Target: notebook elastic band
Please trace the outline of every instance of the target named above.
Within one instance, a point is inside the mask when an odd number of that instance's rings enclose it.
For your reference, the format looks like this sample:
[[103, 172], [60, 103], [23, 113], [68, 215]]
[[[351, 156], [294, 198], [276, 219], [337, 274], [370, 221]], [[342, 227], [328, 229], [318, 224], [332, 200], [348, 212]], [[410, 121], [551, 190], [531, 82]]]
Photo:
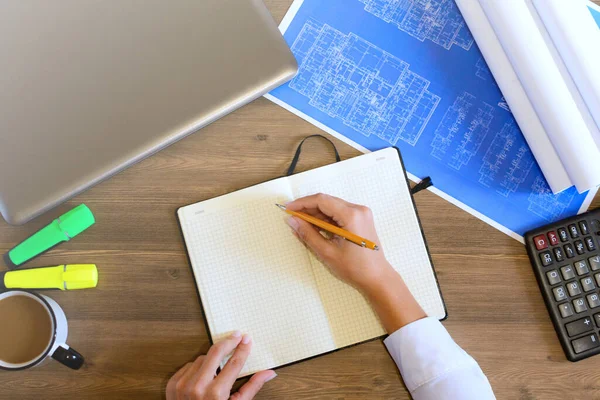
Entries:
[[337, 162], [341, 161], [341, 158], [335, 145], [331, 140], [322, 135], [317, 134], [313, 135], [307, 137], [302, 140], [297, 149], [293, 159], [288, 169], [286, 176], [290, 176], [293, 175], [300, 157], [302, 149], [302, 146], [306, 140], [310, 138], [317, 137], [321, 138], [329, 142], [333, 147], [335, 153], [336, 161]]

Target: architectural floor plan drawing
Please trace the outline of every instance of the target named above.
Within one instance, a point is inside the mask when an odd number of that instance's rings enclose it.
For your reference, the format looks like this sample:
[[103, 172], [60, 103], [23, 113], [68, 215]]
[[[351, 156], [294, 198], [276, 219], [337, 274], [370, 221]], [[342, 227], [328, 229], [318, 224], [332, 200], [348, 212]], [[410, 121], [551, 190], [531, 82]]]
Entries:
[[400, 139], [411, 145], [415, 145], [441, 98], [428, 90], [430, 83], [427, 79], [411, 71], [409, 64], [375, 46], [352, 33], [346, 35], [328, 25], [312, 19], [306, 22], [291, 48], [299, 63], [299, 73], [289, 84], [290, 88], [307, 97], [310, 105], [334, 118], [338, 118], [347, 126], [354, 129], [367, 137], [374, 135], [392, 145], [396, 145]]
[[468, 164], [472, 157], [477, 154], [490, 129], [490, 125], [494, 117], [493, 112], [493, 107], [485, 103], [477, 104], [475, 97], [466, 92], [461, 95], [447, 111], [435, 132], [431, 145], [433, 149], [430, 156], [447, 163], [447, 165], [457, 170]]
[[[483, 158], [483, 164], [480, 169], [480, 177], [479, 182], [486, 187], [492, 187], [495, 182], [500, 182], [500, 186], [495, 190], [506, 198], [512, 193], [516, 192], [530, 174], [532, 168], [535, 164], [535, 160], [528, 146], [524, 143], [518, 140], [519, 130], [517, 125], [513, 120], [505, 124], [501, 131], [496, 134], [485, 154]], [[536, 187], [541, 185], [537, 183]]]
[[358, 0], [365, 4], [365, 10], [386, 22], [396, 25], [399, 29], [421, 41], [429, 40], [438, 45], [448, 50], [454, 45], [469, 50], [473, 44], [474, 40], [454, 1], [455, 0]]
[[574, 187], [558, 195], [552, 194], [508, 106], [453, 0], [296, 0], [280, 27], [299, 64], [299, 74], [290, 82], [272, 91], [266, 97], [349, 144], [365, 152], [393, 146], [400, 149], [409, 176], [414, 182], [430, 175], [434, 184], [431, 191], [518, 240], [530, 229], [584, 211], [594, 193], [578, 194]]
[[557, 220], [561, 218], [564, 211], [568, 209], [576, 196], [576, 192], [570, 191], [566, 191], [557, 195], [552, 193], [543, 177], [538, 176], [533, 184], [531, 193], [528, 198], [529, 204], [528, 210], [546, 220]]

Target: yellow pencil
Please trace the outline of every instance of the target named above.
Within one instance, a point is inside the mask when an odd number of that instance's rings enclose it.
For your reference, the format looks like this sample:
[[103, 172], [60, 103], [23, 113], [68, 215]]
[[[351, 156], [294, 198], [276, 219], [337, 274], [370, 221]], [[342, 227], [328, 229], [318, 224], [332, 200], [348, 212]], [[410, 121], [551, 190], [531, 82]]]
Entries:
[[379, 250], [379, 246], [375, 243], [350, 232], [341, 228], [319, 219], [305, 213], [288, 210], [284, 205], [278, 204], [275, 205], [288, 214], [301, 219], [324, 230], [341, 237], [362, 247], [377, 251]]

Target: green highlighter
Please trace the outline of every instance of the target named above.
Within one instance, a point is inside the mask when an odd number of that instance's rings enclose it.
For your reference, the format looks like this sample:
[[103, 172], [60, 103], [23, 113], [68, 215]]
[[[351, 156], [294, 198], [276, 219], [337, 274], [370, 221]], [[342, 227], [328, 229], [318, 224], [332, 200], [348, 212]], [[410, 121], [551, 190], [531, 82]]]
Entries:
[[91, 211], [86, 205], [82, 204], [61, 216], [15, 247], [4, 255], [4, 261], [11, 270], [38, 256], [59, 244], [70, 240], [87, 229], [95, 223], [95, 219]]

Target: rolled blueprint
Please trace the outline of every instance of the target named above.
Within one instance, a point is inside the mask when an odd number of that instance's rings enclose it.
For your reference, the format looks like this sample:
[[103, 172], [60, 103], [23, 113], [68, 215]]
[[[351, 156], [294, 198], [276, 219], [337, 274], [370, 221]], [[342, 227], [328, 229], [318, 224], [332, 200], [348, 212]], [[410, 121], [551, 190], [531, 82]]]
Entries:
[[490, 23], [519, 79], [570, 179], [580, 193], [598, 185], [600, 181], [600, 151], [560, 72], [528, 7], [525, 0], [480, 0], [481, 5]]
[[596, 128], [591, 130], [598, 146], [600, 147], [600, 90], [600, 79], [598, 75], [600, 71], [600, 30], [589, 11], [586, 0], [531, 0], [544, 25], [568, 70], [594, 121]]
[[518, 124], [551, 189], [555, 193], [561, 192], [573, 185], [542, 123], [539, 118], [501, 44], [486, 16], [478, 0], [455, 0], [474, 37], [499, 87], [507, 101]]
[[[553, 39], [544, 23], [544, 22], [532, 0], [525, 0], [531, 14], [537, 25], [554, 60], [556, 65], [559, 70], [564, 81], [568, 88], [579, 111], [591, 134], [594, 138], [600, 136], [600, 130], [597, 125], [584, 98], [583, 97], [565, 61], [570, 58], [565, 55], [561, 54]], [[580, 40], [589, 41], [584, 38], [580, 38]], [[580, 24], [586, 22], [583, 19]], [[580, 0], [573, 0], [578, 3]]]

